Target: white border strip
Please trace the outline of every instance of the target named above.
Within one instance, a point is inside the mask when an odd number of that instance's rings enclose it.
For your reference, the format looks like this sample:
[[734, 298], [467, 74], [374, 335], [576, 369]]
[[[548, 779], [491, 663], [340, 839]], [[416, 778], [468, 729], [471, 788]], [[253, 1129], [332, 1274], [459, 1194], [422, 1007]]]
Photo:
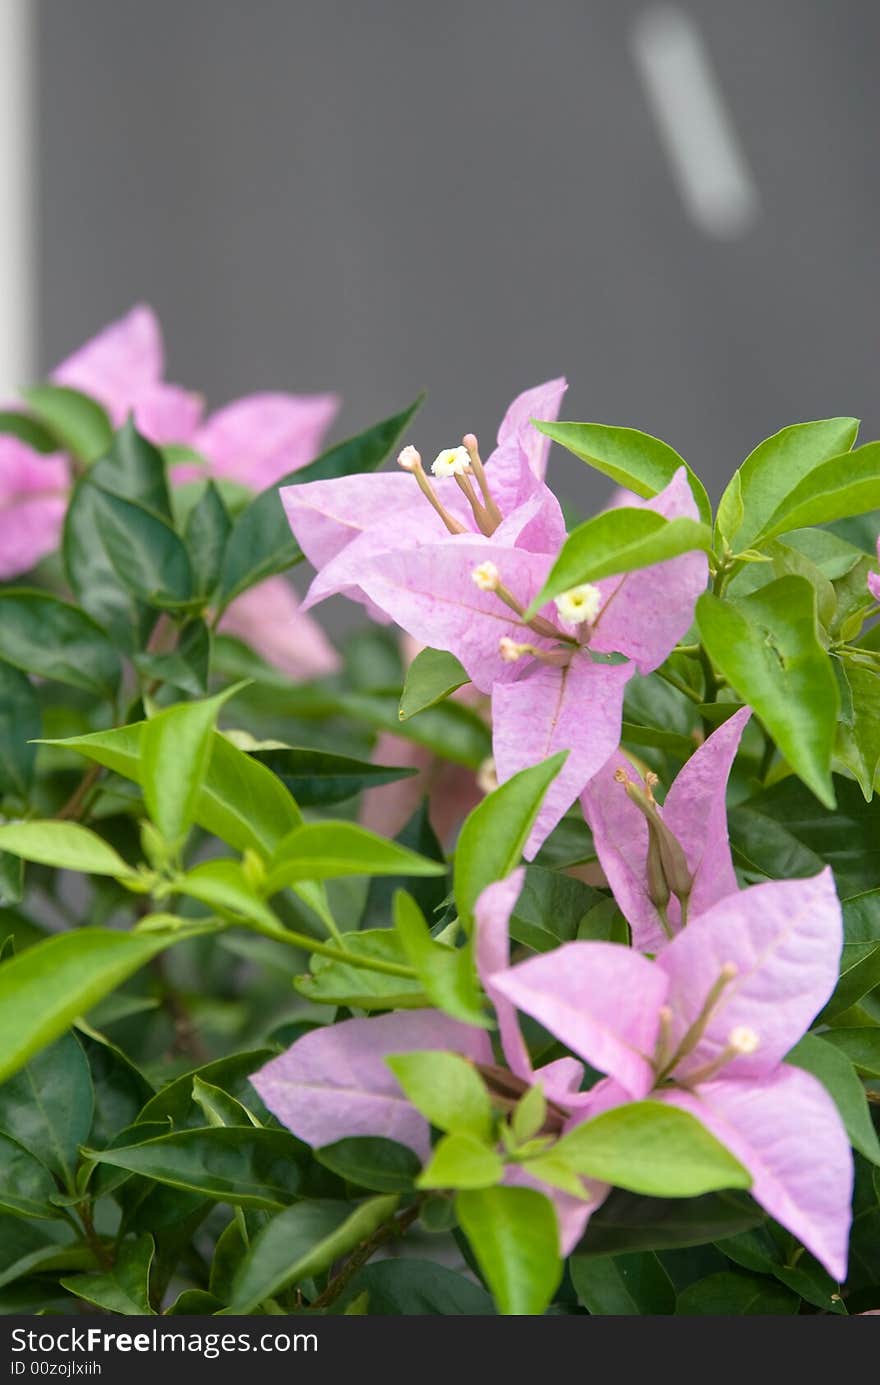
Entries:
[[36, 250], [34, 232], [34, 166], [36, 158], [33, 97], [33, 42], [34, 6], [30, 0], [0, 0], [0, 401], [9, 397], [18, 387], [31, 381], [36, 370], [35, 296]]
[[630, 38], [633, 57], [683, 204], [694, 223], [707, 234], [728, 239], [743, 234], [755, 223], [759, 209], [759, 196], [734, 127], [707, 50], [692, 19], [683, 10], [671, 5], [655, 4], [635, 19]]

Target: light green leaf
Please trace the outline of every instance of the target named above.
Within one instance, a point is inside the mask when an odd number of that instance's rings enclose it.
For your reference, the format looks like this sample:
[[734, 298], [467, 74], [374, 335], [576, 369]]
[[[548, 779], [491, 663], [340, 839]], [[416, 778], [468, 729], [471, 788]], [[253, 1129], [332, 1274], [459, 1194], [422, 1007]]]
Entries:
[[472, 941], [461, 947], [451, 947], [433, 939], [425, 919], [416, 901], [404, 891], [397, 891], [394, 898], [394, 913], [395, 927], [403, 945], [405, 955], [415, 970], [424, 991], [434, 1005], [464, 1023], [489, 1028], [483, 1009], [480, 989], [477, 982]]
[[606, 577], [649, 567], [694, 550], [712, 552], [712, 535], [709, 526], [687, 518], [668, 519], [649, 509], [620, 507], [600, 513], [577, 527], [567, 538], [541, 591], [531, 604], [528, 614], [533, 615], [551, 599], [580, 584], [596, 582]]
[[644, 498], [653, 497], [668, 485], [679, 468], [684, 466], [699, 510], [701, 521], [711, 522], [711, 507], [704, 487], [695, 474], [674, 449], [662, 441], [636, 429], [585, 423], [541, 422], [535, 420], [535, 427], [620, 486]]
[[162, 711], [142, 725], [140, 737], [140, 778], [148, 811], [152, 820], [169, 843], [178, 843], [193, 822], [197, 803], [204, 784], [214, 745], [213, 734], [219, 710], [241, 688], [240, 683], [211, 698], [195, 702], [177, 704]]
[[563, 1266], [559, 1254], [559, 1233], [555, 1211], [550, 1201], [538, 1192], [524, 1188], [502, 1186], [458, 1193], [455, 1202], [457, 1216], [501, 1313], [505, 1315], [542, 1315], [552, 1299], [561, 1278]]
[[28, 860], [63, 869], [69, 869], [84, 873], [122, 877], [132, 876], [134, 871], [113, 848], [92, 830], [77, 823], [50, 819], [16, 822], [0, 825], [0, 849]]
[[516, 1141], [521, 1144], [539, 1134], [546, 1120], [547, 1106], [541, 1081], [535, 1081], [522, 1096], [514, 1109], [511, 1120], [511, 1128]]
[[502, 1182], [504, 1174], [504, 1162], [493, 1148], [471, 1134], [459, 1132], [446, 1135], [438, 1142], [427, 1165], [417, 1180], [417, 1186], [422, 1189], [474, 1189], [492, 1187]]
[[831, 458], [813, 470], [788, 492], [765, 524], [761, 539], [794, 529], [850, 517], [872, 511], [880, 507], [880, 443], [875, 442]]
[[432, 1125], [448, 1133], [464, 1133], [484, 1142], [491, 1136], [493, 1124], [492, 1107], [487, 1089], [473, 1065], [458, 1054], [439, 1051], [421, 1051], [387, 1057], [386, 1061], [409, 1099]]
[[111, 446], [113, 431], [107, 414], [97, 401], [73, 389], [59, 385], [41, 384], [22, 390], [22, 395], [39, 422], [56, 440], [60, 450], [69, 452], [80, 462], [87, 465], [97, 461]]
[[576, 1127], [556, 1143], [553, 1152], [579, 1174], [653, 1197], [692, 1197], [719, 1189], [750, 1187], [751, 1176], [726, 1148], [719, 1143], [693, 1115], [660, 1102], [648, 1100], [622, 1105]]
[[181, 893], [204, 903], [222, 915], [252, 920], [278, 929], [281, 925], [273, 912], [262, 900], [238, 861], [219, 859], [203, 863], [176, 880], [175, 889]]
[[[294, 978], [296, 991], [314, 1003], [341, 1005], [367, 1010], [382, 1010], [425, 1007], [430, 1003], [417, 976], [406, 975], [408, 960], [397, 933], [385, 927], [377, 929], [349, 932], [344, 935], [345, 952], [351, 956], [351, 962], [343, 962], [315, 954], [311, 959], [311, 973]], [[360, 957], [373, 962], [390, 963], [405, 974], [388, 974], [358, 965]]]
[[293, 830], [275, 847], [265, 891], [272, 894], [297, 881], [326, 879], [354, 875], [380, 876], [385, 875], [435, 876], [445, 874], [446, 865], [428, 859], [352, 823], [328, 820], [304, 825]]
[[306, 1280], [319, 1275], [369, 1237], [392, 1216], [399, 1200], [396, 1195], [372, 1197], [353, 1210], [345, 1203], [315, 1201], [300, 1203], [280, 1213], [261, 1231], [239, 1268], [234, 1280], [231, 1301], [225, 1313], [247, 1315], [255, 1312], [261, 1303]]
[[697, 601], [696, 615], [700, 635], [708, 654], [735, 691], [752, 706], [795, 771], [827, 807], [835, 806], [830, 767], [839, 706], [837, 683], [828, 657], [818, 640], [814, 590], [803, 578], [794, 576], [778, 579], [737, 603], [728, 602], [706, 592]]
[[257, 1128], [261, 1124], [249, 1109], [221, 1088], [210, 1083], [196, 1075], [193, 1079], [193, 1101], [203, 1113], [207, 1124], [215, 1126], [245, 1126], [249, 1124]]
[[460, 662], [450, 653], [425, 647], [416, 655], [407, 672], [399, 709], [399, 720], [405, 721], [427, 708], [445, 699], [453, 692], [470, 681]]

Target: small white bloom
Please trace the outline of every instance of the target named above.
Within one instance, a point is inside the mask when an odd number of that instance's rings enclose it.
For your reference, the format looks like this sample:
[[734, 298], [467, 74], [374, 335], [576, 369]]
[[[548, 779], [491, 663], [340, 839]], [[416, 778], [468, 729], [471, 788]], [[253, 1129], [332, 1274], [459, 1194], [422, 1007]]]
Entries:
[[494, 758], [490, 757], [483, 761], [477, 772], [476, 779], [477, 786], [483, 793], [488, 794], [498, 788], [498, 781]]
[[399, 466], [403, 469], [409, 471], [415, 470], [421, 463], [421, 456], [415, 447], [411, 445], [406, 445], [399, 454], [397, 460]]
[[471, 575], [474, 583], [481, 591], [493, 591], [497, 589], [500, 580], [498, 568], [492, 561], [485, 561], [474, 568]]
[[528, 652], [528, 646], [518, 643], [509, 637], [505, 636], [500, 638], [499, 643], [499, 653], [502, 660], [506, 662], [515, 662]]
[[749, 1026], [737, 1026], [730, 1033], [728, 1038], [729, 1046], [739, 1054], [746, 1055], [754, 1053], [760, 1045], [759, 1034]]
[[446, 477], [465, 474], [470, 468], [470, 460], [467, 450], [462, 446], [441, 451], [432, 464], [431, 470], [435, 477]]
[[602, 595], [597, 587], [589, 583], [586, 583], [575, 587], [555, 598], [555, 604], [561, 619], [572, 624], [593, 623], [598, 616], [602, 601]]

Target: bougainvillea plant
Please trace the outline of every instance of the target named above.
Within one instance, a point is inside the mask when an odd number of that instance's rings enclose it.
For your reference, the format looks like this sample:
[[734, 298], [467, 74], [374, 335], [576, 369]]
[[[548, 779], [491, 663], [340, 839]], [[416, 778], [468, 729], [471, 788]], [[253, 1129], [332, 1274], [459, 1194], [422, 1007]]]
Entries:
[[[840, 418], [785, 427], [744, 460], [714, 510], [701, 481], [670, 446], [631, 428], [560, 422], [566, 381], [553, 380], [514, 399], [489, 451], [469, 432], [427, 464], [413, 445], [415, 405], [322, 452], [338, 403], [333, 395], [253, 394], [207, 415], [200, 397], [165, 380], [161, 334], [152, 312], [136, 307], [0, 412], [0, 1302], [4, 1312], [155, 1314], [840, 1314], [880, 1309], [880, 808], [875, 794], [880, 770], [880, 443], [855, 447], [856, 420]], [[581, 521], [546, 481], [550, 445], [562, 495], [584, 463], [617, 485], [604, 511]], [[360, 623], [336, 649], [313, 608], [339, 594], [360, 606]], [[314, 570], [302, 602], [287, 573], [303, 562]]]

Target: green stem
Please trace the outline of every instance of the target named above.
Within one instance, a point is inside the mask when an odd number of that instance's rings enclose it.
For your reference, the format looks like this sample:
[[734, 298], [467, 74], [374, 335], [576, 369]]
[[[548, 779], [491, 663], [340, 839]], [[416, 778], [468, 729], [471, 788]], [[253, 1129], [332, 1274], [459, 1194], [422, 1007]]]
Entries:
[[354, 1276], [381, 1246], [390, 1240], [403, 1234], [419, 1215], [420, 1207], [417, 1203], [405, 1211], [398, 1217], [384, 1224], [354, 1252], [336, 1276], [331, 1279], [324, 1290], [310, 1305], [310, 1311], [321, 1311], [334, 1302]]
[[263, 921], [248, 919], [247, 926], [256, 931], [275, 940], [308, 952], [313, 953], [363, 969], [413, 980], [418, 978], [414, 969], [405, 965], [359, 955], [335, 946], [321, 942], [298, 932], [281, 927], [274, 927]]
[[703, 699], [680, 678], [669, 670], [662, 667], [656, 670], [659, 675], [672, 686], [674, 687], [694, 703], [699, 706]]

